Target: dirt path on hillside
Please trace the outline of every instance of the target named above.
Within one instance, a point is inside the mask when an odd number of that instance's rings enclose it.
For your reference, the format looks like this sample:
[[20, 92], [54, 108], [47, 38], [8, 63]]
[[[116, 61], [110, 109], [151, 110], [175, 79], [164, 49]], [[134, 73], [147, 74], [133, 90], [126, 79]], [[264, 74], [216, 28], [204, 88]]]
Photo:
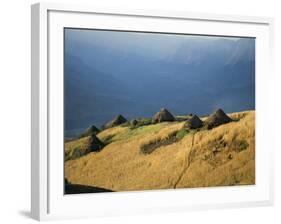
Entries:
[[192, 141], [191, 148], [187, 156], [186, 157], [186, 162], [184, 164], [183, 170], [182, 170], [173, 187], [175, 188], [173, 189], [177, 188], [177, 186], [180, 182], [183, 176], [187, 171], [191, 164], [195, 154], [195, 150], [193, 149], [194, 143], [194, 141], [196, 133], [194, 133], [192, 137]]

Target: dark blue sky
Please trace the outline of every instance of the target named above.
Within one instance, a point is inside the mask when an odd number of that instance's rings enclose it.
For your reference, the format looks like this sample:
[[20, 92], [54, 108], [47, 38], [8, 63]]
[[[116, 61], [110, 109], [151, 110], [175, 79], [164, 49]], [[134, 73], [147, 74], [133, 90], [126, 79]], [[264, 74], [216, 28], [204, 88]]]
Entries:
[[65, 120], [66, 134], [80, 131], [90, 125], [100, 126], [119, 113], [129, 119], [140, 117], [150, 117], [162, 107], [166, 107], [175, 115], [182, 115], [192, 113], [200, 115], [209, 114], [219, 107], [228, 112], [255, 109], [255, 39], [249, 38], [238, 38], [147, 33], [72, 29], [65, 29]]

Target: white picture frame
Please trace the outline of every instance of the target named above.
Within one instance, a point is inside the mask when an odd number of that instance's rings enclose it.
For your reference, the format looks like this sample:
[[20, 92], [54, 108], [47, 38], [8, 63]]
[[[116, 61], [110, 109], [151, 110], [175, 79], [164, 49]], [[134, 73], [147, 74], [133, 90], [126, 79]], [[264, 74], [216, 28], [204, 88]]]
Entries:
[[[256, 206], [273, 205], [273, 148], [270, 134], [264, 130], [273, 129], [270, 125], [270, 107], [267, 103], [273, 74], [272, 70], [273, 28], [274, 21], [272, 18], [180, 12], [140, 10], [104, 9], [88, 6], [41, 3], [32, 5], [32, 134], [31, 203], [31, 214], [34, 219], [41, 220], [121, 215], [160, 212], [168, 212], [205, 209]], [[72, 195], [63, 195], [63, 138], [62, 125], [63, 115], [62, 111], [63, 87], [63, 42], [62, 33], [63, 27], [76, 27], [127, 30], [151, 31], [218, 35], [241, 36], [250, 36], [256, 38], [256, 108], [257, 112], [256, 121], [256, 186], [230, 187], [152, 191]]]

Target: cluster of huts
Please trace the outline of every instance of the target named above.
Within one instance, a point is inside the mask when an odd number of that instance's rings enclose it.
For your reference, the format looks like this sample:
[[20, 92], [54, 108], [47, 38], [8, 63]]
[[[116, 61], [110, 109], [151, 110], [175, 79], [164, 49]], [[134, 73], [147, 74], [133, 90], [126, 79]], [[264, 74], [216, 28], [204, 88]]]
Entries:
[[[166, 108], [162, 108], [161, 110], [154, 115], [151, 119], [151, 120], [150, 124], [154, 124], [162, 122], [185, 121], [185, 127], [191, 129], [195, 129], [202, 128], [203, 126], [207, 128], [207, 129], [211, 129], [220, 125], [223, 124], [227, 123], [231, 121], [231, 118], [221, 109], [216, 110], [213, 114], [212, 114], [204, 121], [201, 120], [197, 115], [193, 114], [190, 115], [185, 118], [177, 118], [170, 113]], [[118, 115], [112, 120], [102, 126], [102, 130], [110, 128], [124, 124], [129, 122], [126, 118], [121, 115]], [[92, 134], [96, 134], [100, 131], [95, 125], [91, 126], [82, 133], [81, 137], [83, 137], [88, 136]], [[130, 125], [135, 126], [140, 122], [136, 119], [134, 119], [130, 121]]]
[[[231, 119], [222, 109], [218, 109], [204, 121], [201, 120], [197, 115], [193, 114], [188, 117], [189, 118], [184, 119], [185, 121], [185, 127], [191, 129], [198, 129], [204, 127], [208, 128], [206, 129], [211, 129], [220, 125], [223, 124], [227, 123], [231, 121]], [[152, 123], [157, 123], [167, 121], [177, 121], [177, 117], [176, 119], [167, 109], [163, 108], [159, 111], [159, 112], [154, 115], [152, 119]]]
[[[199, 128], [211, 129], [225, 123], [232, 121], [230, 117], [221, 109], [219, 109], [212, 114], [203, 121], [196, 115], [192, 114], [183, 119], [182, 117], [180, 120], [185, 120], [184, 128], [191, 129], [201, 129]], [[79, 137], [83, 137], [90, 136], [88, 137], [90, 151], [100, 151], [104, 146], [103, 142], [102, 142], [95, 136], [100, 131], [96, 126], [92, 125], [83, 132]], [[169, 122], [178, 121], [179, 119], [174, 116], [165, 108], [163, 108], [153, 116], [150, 123], [153, 124], [163, 122]], [[129, 122], [126, 118], [121, 115], [118, 115], [112, 120], [102, 126], [102, 130], [110, 128], [124, 124]], [[136, 119], [130, 120], [130, 126], [136, 126], [140, 122]]]

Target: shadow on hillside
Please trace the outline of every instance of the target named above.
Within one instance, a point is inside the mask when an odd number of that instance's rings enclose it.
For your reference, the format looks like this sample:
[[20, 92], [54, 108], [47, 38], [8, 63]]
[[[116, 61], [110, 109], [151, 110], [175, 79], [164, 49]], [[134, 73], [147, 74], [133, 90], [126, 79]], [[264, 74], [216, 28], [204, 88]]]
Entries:
[[73, 194], [90, 193], [98, 193], [109, 192], [113, 192], [113, 191], [108, 189], [96, 187], [83, 185], [75, 184], [66, 184], [65, 187], [65, 194]]

